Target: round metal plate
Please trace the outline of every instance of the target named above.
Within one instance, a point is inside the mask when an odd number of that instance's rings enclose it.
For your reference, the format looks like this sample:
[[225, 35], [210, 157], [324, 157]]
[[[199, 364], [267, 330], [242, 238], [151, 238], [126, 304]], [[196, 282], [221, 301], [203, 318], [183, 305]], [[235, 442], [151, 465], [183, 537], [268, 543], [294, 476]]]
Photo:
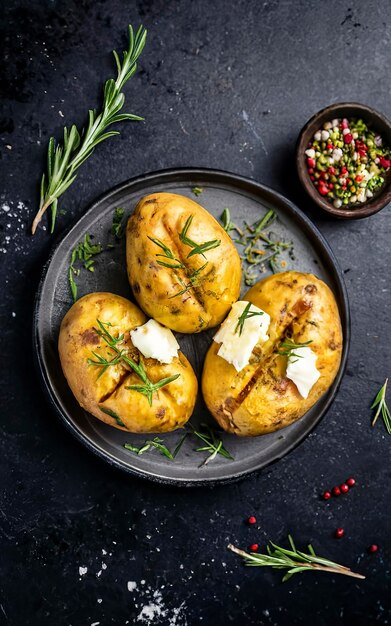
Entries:
[[[324, 238], [313, 224], [296, 206], [279, 194], [265, 186], [237, 175], [215, 170], [188, 168], [151, 173], [131, 180], [106, 193], [83, 215], [54, 249], [44, 271], [37, 295], [34, 319], [34, 344], [40, 378], [55, 410], [67, 427], [86, 447], [111, 464], [129, 473], [160, 482], [188, 486], [228, 482], [260, 469], [283, 457], [308, 435], [325, 413], [334, 398], [344, 370], [348, 350], [350, 329], [348, 301], [342, 275], [335, 258]], [[124, 238], [111, 249], [106, 244], [115, 243], [110, 232], [115, 207], [123, 207], [127, 218], [143, 195], [161, 191], [182, 194], [196, 200], [218, 219], [225, 207], [230, 208], [232, 220], [239, 224], [256, 222], [270, 207], [276, 211], [279, 220], [271, 228], [280, 237], [294, 242], [294, 260], [288, 260], [288, 268], [315, 274], [329, 284], [335, 295], [339, 306], [344, 336], [344, 346], [340, 370], [332, 387], [298, 422], [278, 432], [255, 438], [238, 438], [233, 435], [222, 434], [224, 444], [234, 458], [233, 462], [218, 455], [211, 463], [200, 467], [204, 454], [195, 451], [197, 444], [192, 435], [187, 438], [174, 462], [161, 455], [157, 450], [138, 456], [122, 447], [127, 441], [140, 446], [146, 436], [128, 434], [105, 425], [81, 409], [71, 392], [63, 375], [58, 355], [57, 344], [61, 320], [72, 303], [68, 280], [68, 272], [71, 250], [89, 233], [104, 246], [105, 251], [96, 257], [94, 274], [83, 270], [78, 278], [79, 296], [95, 291], [108, 291], [133, 299], [127, 279]], [[204, 358], [215, 331], [211, 330], [194, 336], [178, 335], [181, 349], [191, 362], [200, 380]], [[203, 422], [214, 423], [200, 396], [191, 421], [196, 425]], [[182, 430], [162, 436], [166, 445], [172, 450], [182, 435]], [[204, 189], [198, 200], [192, 192], [194, 186]], [[248, 288], [243, 285], [243, 294]]]

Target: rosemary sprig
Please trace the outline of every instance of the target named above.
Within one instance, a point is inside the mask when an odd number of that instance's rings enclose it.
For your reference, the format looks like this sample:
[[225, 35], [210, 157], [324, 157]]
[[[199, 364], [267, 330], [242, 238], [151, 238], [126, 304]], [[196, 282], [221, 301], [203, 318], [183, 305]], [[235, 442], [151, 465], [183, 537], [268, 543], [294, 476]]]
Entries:
[[144, 47], [146, 39], [146, 31], [141, 25], [134, 36], [133, 28], [129, 24], [129, 40], [128, 49], [124, 51], [122, 61], [116, 51], [113, 52], [117, 68], [117, 79], [110, 79], [105, 82], [102, 110], [98, 113], [94, 110], [89, 110], [88, 126], [81, 134], [74, 124], [69, 129], [64, 126], [63, 135], [63, 141], [56, 144], [55, 138], [51, 137], [49, 141], [47, 159], [47, 172], [43, 174], [41, 181], [41, 188], [40, 207], [31, 226], [33, 235], [46, 210], [51, 206], [51, 234], [54, 229], [59, 198], [73, 182], [77, 176], [76, 171], [93, 152], [96, 146], [101, 142], [114, 135], [119, 135], [118, 131], [107, 130], [112, 124], [126, 120], [138, 121], [144, 119], [139, 116], [127, 113], [120, 113], [125, 101], [125, 97], [121, 90], [137, 69], [137, 61]]
[[256, 316], [260, 316], [264, 314], [263, 310], [258, 312], [254, 311], [250, 311], [251, 306], [252, 302], [248, 302], [248, 303], [240, 316], [239, 316], [237, 324], [235, 328], [235, 335], [238, 331], [239, 332], [239, 336], [241, 336], [243, 331], [245, 321], [249, 318]]
[[119, 348], [118, 346], [124, 339], [124, 333], [115, 338], [108, 330], [112, 325], [110, 322], [104, 322], [97, 320], [99, 328], [94, 330], [105, 342], [114, 353], [114, 355], [108, 355], [112, 358], [107, 359], [92, 350], [92, 354], [99, 360], [87, 359], [87, 364], [102, 367], [104, 370], [99, 373], [98, 378], [106, 371], [108, 367], [116, 364], [122, 361], [128, 365], [141, 379], [143, 384], [138, 384], [127, 386], [126, 389], [134, 390], [146, 396], [150, 406], [152, 406], [153, 394], [161, 388], [176, 380], [181, 375], [179, 374], [163, 378], [154, 383], [150, 380], [142, 362], [137, 363], [127, 355], [125, 350]]
[[198, 197], [203, 191], [203, 188], [195, 186], [191, 189], [192, 193]]
[[388, 381], [387, 377], [384, 383], [377, 394], [373, 403], [370, 408], [373, 409], [377, 406], [377, 409], [372, 421], [372, 426], [374, 426], [380, 414], [381, 414], [382, 418], [388, 434], [391, 434], [391, 414], [386, 402], [386, 394]]
[[190, 246], [192, 249], [187, 256], [187, 259], [196, 254], [200, 254], [205, 257], [204, 253], [209, 250], [213, 249], [221, 245], [221, 240], [213, 240], [209, 241], [199, 244], [195, 242], [188, 237], [188, 232], [193, 220], [193, 215], [190, 215], [187, 219], [183, 228], [179, 235], [180, 241], [186, 245]]
[[[244, 233], [235, 223], [231, 221], [230, 211], [229, 208], [224, 208], [223, 212], [220, 217], [221, 222], [222, 220], [224, 230], [228, 233], [232, 230], [236, 230], [238, 234], [242, 237], [243, 237]], [[245, 243], [243, 242], [239, 242], [243, 245]]]
[[157, 449], [160, 453], [171, 461], [174, 461], [188, 433], [185, 433], [181, 438], [172, 453], [168, 447], [164, 444], [162, 439], [156, 437], [152, 440], [147, 440], [139, 447], [132, 445], [134, 444], [126, 443], [123, 445], [126, 449], [140, 456], [145, 452], [152, 449]]
[[270, 541], [267, 547], [267, 554], [255, 553], [248, 553], [229, 544], [228, 549], [244, 558], [245, 564], [249, 566], [270, 567], [277, 569], [288, 569], [282, 580], [284, 582], [290, 579], [294, 574], [307, 571], [322, 571], [334, 574], [341, 574], [361, 579], [366, 579], [363, 575], [353, 572], [348, 568], [331, 561], [322, 557], [317, 556], [311, 544], [308, 545], [308, 553], [297, 550], [293, 541], [292, 537], [288, 535], [290, 545], [290, 549], [283, 548]]
[[295, 342], [291, 338], [287, 338], [281, 343], [280, 347], [284, 349], [276, 351], [279, 355], [286, 356], [290, 359], [294, 358], [299, 359], [304, 357], [294, 352], [294, 350], [300, 348], [305, 347], [312, 343], [313, 339], [303, 343]]
[[94, 272], [94, 256], [102, 252], [102, 247], [100, 243], [94, 244], [91, 241], [91, 236], [87, 233], [84, 238], [84, 240], [77, 245], [72, 251], [70, 264], [68, 272], [69, 282], [70, 287], [74, 303], [76, 301], [78, 289], [76, 284], [75, 277], [80, 275], [80, 268], [76, 268], [75, 265], [76, 261], [80, 261], [85, 269], [91, 272]]
[[123, 227], [122, 222], [124, 215], [124, 209], [119, 207], [117, 208], [116, 208], [113, 215], [112, 228], [112, 233], [115, 237], [118, 240], [122, 238], [123, 234]]
[[189, 424], [192, 429], [193, 435], [202, 441], [205, 445], [196, 449], [197, 452], [202, 452], [207, 451], [211, 454], [203, 461], [199, 467], [204, 466], [216, 458], [217, 454], [219, 454], [225, 458], [231, 460], [235, 460], [224, 446], [222, 440], [214, 430], [205, 424], [201, 424], [201, 430], [197, 430], [190, 424]]
[[177, 259], [171, 249], [166, 246], [161, 240], [148, 236], [148, 240], [149, 239], [156, 245], [163, 250], [164, 254], [156, 254], [156, 257], [160, 257], [168, 259], [173, 261], [173, 263], [168, 263], [160, 260], [156, 260], [159, 265], [173, 269], [186, 269], [179, 259]]

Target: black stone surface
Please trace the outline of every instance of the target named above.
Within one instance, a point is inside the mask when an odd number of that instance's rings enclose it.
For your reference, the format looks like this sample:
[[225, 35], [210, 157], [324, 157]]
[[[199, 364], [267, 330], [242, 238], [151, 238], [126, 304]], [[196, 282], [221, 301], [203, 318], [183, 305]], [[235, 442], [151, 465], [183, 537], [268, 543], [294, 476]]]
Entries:
[[[76, 626], [142, 624], [189, 626], [197, 624], [278, 625], [388, 624], [391, 619], [390, 439], [380, 422], [371, 430], [369, 403], [390, 371], [389, 208], [366, 220], [346, 223], [326, 220], [311, 207], [298, 185], [293, 165], [294, 144], [300, 128], [315, 111], [333, 101], [356, 100], [372, 105], [390, 118], [390, 4], [385, 2], [311, 1], [165, 1], [9, 0], [2, 3], [0, 87], [2, 92], [1, 129], [1, 203], [2, 318], [1, 401], [2, 411], [0, 525], [1, 539], [0, 624]], [[53, 243], [97, 195], [114, 185], [142, 172], [176, 166], [201, 166], [232, 170], [265, 183], [288, 196], [311, 216], [328, 239], [345, 272], [352, 310], [352, 342], [348, 368], [336, 401], [314, 433], [289, 456], [262, 473], [227, 487], [186, 491], [150, 484], [125, 476], [102, 463], [72, 439], [49, 411], [34, 370], [31, 343], [32, 307], [40, 273]], [[101, 145], [61, 201], [62, 215], [54, 238], [41, 228], [34, 239], [27, 233], [37, 206], [37, 190], [49, 135], [59, 135], [64, 123], [84, 123], [87, 108], [99, 105], [102, 81], [113, 71], [109, 51], [125, 43], [126, 24], [143, 21], [150, 33], [139, 71], [126, 88], [128, 110], [145, 116], [145, 123], [124, 124], [120, 136]], [[263, 547], [268, 538], [282, 543], [290, 531], [300, 546], [311, 540], [318, 552], [367, 575], [365, 581], [308, 572], [281, 585], [279, 572], [246, 568], [226, 547], [228, 540], [243, 547], [256, 541]], [[349, 494], [325, 504], [318, 493], [351, 476], [358, 482]], [[333, 539], [335, 527], [345, 527], [344, 539]], [[245, 517], [256, 514], [257, 526], [247, 527]], [[369, 556], [367, 546], [379, 543], [379, 553]]]

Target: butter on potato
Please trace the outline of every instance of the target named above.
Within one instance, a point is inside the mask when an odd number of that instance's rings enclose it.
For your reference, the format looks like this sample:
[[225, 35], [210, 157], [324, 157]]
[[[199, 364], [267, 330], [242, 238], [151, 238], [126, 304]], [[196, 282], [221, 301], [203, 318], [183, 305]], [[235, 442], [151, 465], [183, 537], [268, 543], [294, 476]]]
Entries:
[[[78, 300], [69, 310], [62, 321], [59, 338], [59, 353], [63, 372], [76, 399], [84, 409], [102, 421], [119, 429], [136, 433], [167, 432], [183, 426], [191, 416], [196, 399], [198, 383], [191, 365], [181, 352], [168, 364], [163, 364], [152, 358], [144, 358], [132, 343], [130, 332], [147, 321], [146, 315], [134, 304], [120, 296], [104, 292], [89, 294]], [[99, 334], [100, 329], [98, 319], [114, 338], [124, 337], [117, 345], [117, 349], [138, 364], [142, 364], [151, 383], [179, 374], [178, 378], [153, 393], [151, 406], [146, 395], [127, 386], [144, 384], [138, 374], [121, 359], [104, 370], [102, 366], [88, 363], [92, 360], [99, 363], [99, 357], [109, 360], [115, 360], [116, 354]]]
[[[211, 214], [193, 200], [179, 195], [168, 193], [154, 193], [141, 199], [127, 223], [126, 247], [128, 276], [135, 298], [142, 309], [150, 316], [170, 329], [184, 333], [196, 333], [218, 325], [223, 320], [238, 297], [240, 290], [241, 268], [239, 255], [229, 236]], [[197, 247], [209, 243], [214, 246], [197, 253]]]
[[[204, 398], [209, 410], [224, 430], [242, 436], [256, 436], [272, 432], [287, 426], [302, 417], [331, 386], [339, 370], [343, 339], [338, 307], [333, 294], [325, 283], [313, 275], [292, 271], [288, 271], [270, 276], [254, 285], [243, 298], [269, 314], [270, 320], [268, 331], [269, 339], [255, 346], [249, 364], [238, 373], [233, 365], [217, 355], [220, 345], [213, 341], [206, 356], [202, 378], [202, 389]], [[316, 356], [316, 367], [321, 375], [313, 385], [307, 398], [303, 398], [293, 381], [286, 376], [288, 356], [279, 354], [281, 344], [288, 335], [298, 344], [307, 344]]]

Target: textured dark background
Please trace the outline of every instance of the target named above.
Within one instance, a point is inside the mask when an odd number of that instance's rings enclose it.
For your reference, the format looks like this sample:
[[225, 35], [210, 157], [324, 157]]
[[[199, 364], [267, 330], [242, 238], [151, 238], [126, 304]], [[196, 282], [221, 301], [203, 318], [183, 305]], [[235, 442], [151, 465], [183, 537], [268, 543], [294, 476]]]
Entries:
[[[390, 370], [389, 209], [363, 221], [344, 223], [325, 220], [313, 210], [298, 186], [293, 166], [294, 143], [301, 126], [318, 109], [335, 101], [356, 100], [372, 105], [390, 118], [391, 4], [385, 1], [217, 0], [172, 1], [78, 0], [3, 0], [1, 24], [1, 203], [2, 354], [0, 379], [2, 398], [0, 529], [1, 533], [0, 624], [73, 626], [141, 624], [188, 625], [216, 624], [283, 625], [388, 624], [391, 619], [390, 440], [381, 423], [371, 431], [369, 404]], [[41, 271], [54, 240], [41, 227], [34, 239], [27, 233], [37, 206], [37, 183], [43, 168], [48, 136], [58, 136], [64, 123], [84, 123], [87, 108], [99, 105], [102, 82], [112, 72], [110, 49], [124, 45], [127, 23], [144, 24], [150, 33], [139, 71], [126, 88], [128, 110], [145, 116], [146, 123], [124, 124], [120, 136], [103, 143], [60, 203], [67, 213], [58, 219], [58, 237], [100, 193], [132, 176], [165, 167], [204, 166], [231, 170], [268, 184], [291, 198], [314, 219], [329, 241], [345, 273], [352, 309], [352, 341], [348, 368], [336, 400], [320, 426], [298, 449], [267, 471], [230, 486], [187, 491], [150, 484], [125, 476], [99, 461], [72, 439], [48, 408], [35, 373], [30, 339], [33, 301]], [[230, 540], [244, 547], [255, 540], [264, 545], [267, 537], [282, 543], [290, 531], [301, 546], [311, 539], [318, 551], [367, 575], [365, 582], [322, 574], [302, 574], [282, 586], [278, 572], [245, 568], [225, 547]], [[317, 495], [326, 487], [340, 483], [353, 474], [358, 486], [346, 496], [325, 504]], [[146, 606], [159, 604], [161, 614], [148, 621]], [[250, 529], [243, 521], [250, 514], [257, 514], [258, 526]], [[346, 537], [338, 541], [332, 536], [337, 525], [346, 528]], [[366, 549], [371, 542], [379, 543], [380, 553], [368, 556]], [[137, 583], [137, 589], [128, 591], [127, 582]], [[80, 565], [89, 569], [79, 577]]]

